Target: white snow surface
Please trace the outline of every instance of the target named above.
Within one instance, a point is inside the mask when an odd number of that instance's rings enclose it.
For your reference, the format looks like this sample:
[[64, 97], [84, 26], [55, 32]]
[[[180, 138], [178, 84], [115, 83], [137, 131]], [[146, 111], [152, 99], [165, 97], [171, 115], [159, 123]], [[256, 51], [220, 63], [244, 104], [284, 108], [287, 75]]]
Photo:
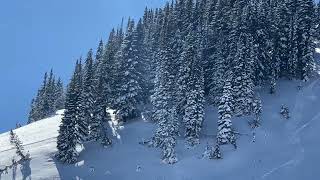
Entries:
[[[246, 122], [253, 117], [233, 118], [233, 124], [237, 132], [241, 134], [238, 140], [238, 150], [233, 150], [232, 146], [225, 146], [221, 148], [223, 159], [219, 160], [202, 159], [201, 156], [207, 143], [214, 145], [217, 126], [216, 124], [218, 115], [216, 109], [210, 106], [207, 107], [200, 145], [194, 148], [188, 149], [185, 145], [183, 137], [179, 137], [177, 151], [179, 162], [173, 165], [162, 164], [160, 160], [160, 150], [143, 146], [137, 143], [143, 139], [151, 137], [156, 126], [152, 123], [137, 119], [126, 124], [119, 131], [118, 138], [113, 136], [113, 147], [105, 148], [98, 144], [92, 143], [85, 144], [85, 149], [81, 152], [77, 163], [73, 165], [65, 165], [55, 160], [54, 155], [56, 151], [56, 138], [63, 111], [58, 112], [56, 116], [42, 120], [20, 128], [15, 131], [23, 143], [25, 150], [30, 152], [31, 158], [30, 164], [25, 164], [24, 167], [18, 166], [16, 171], [9, 170], [8, 174], [0, 175], [0, 180], [21, 179], [60, 179], [71, 180], [76, 179], [101, 180], [105, 179], [110, 180], [211, 180], [215, 179], [232, 180], [283, 180], [288, 179], [292, 180], [313, 179], [320, 177], [320, 172], [318, 167], [320, 147], [319, 135], [320, 123], [320, 79], [315, 79], [305, 83], [298, 81], [281, 81], [278, 86], [278, 92], [274, 95], [270, 95], [267, 88], [259, 90], [263, 105], [262, 126], [255, 130], [255, 142], [253, 142], [253, 133]], [[0, 168], [10, 164], [12, 158], [16, 157], [14, 149], [9, 142], [9, 133], [0, 134]], [[280, 110], [282, 103], [289, 107], [290, 119], [286, 120], [280, 116]], [[303, 85], [302, 90], [297, 90], [299, 85]]]

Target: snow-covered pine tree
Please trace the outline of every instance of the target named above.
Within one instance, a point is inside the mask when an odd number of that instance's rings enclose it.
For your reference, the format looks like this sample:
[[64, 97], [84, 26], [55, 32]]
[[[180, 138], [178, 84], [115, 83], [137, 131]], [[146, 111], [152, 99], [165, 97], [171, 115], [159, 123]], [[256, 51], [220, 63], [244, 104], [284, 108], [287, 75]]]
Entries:
[[137, 53], [138, 50], [137, 43], [138, 40], [134, 38], [137, 37], [133, 35], [134, 27], [134, 21], [129, 19], [127, 31], [125, 38], [122, 43], [120, 48], [116, 55], [117, 71], [117, 83], [115, 87], [116, 92], [115, 94], [116, 96], [113, 102], [113, 107], [116, 109], [117, 117], [120, 121], [125, 121], [138, 115], [138, 111], [137, 107], [140, 103], [142, 99], [142, 84], [139, 82], [142, 78], [141, 70], [139, 71], [141, 61], [139, 56]]
[[[277, 7], [277, 3], [276, 1], [272, 1], [268, 4], [269, 3], [263, 3], [266, 4], [264, 8], [266, 12], [266, 18], [268, 21], [269, 27], [269, 31], [267, 31], [267, 36], [269, 41], [268, 43], [270, 47], [270, 57], [268, 62], [269, 64], [270, 71], [268, 79], [269, 79], [270, 85], [270, 94], [274, 94], [276, 91], [276, 82], [278, 79], [280, 75], [280, 56], [279, 51], [280, 47], [280, 42], [279, 29], [277, 25], [278, 19]], [[267, 28], [267, 26], [264, 27]]]
[[210, 157], [212, 159], [222, 159], [222, 157], [220, 149], [220, 145], [218, 144], [217, 143]]
[[199, 141], [200, 133], [202, 127], [202, 123], [204, 118], [204, 78], [203, 69], [201, 61], [202, 51], [201, 46], [197, 37], [197, 26], [191, 27], [190, 31], [187, 37], [186, 44], [182, 56], [185, 61], [187, 70], [185, 76], [186, 91], [185, 92], [186, 104], [184, 108], [184, 112], [183, 121], [185, 125], [186, 130], [185, 135], [187, 142], [190, 146], [193, 146], [200, 143]]
[[177, 126], [176, 117], [177, 116], [175, 111], [176, 110], [172, 109], [165, 112], [164, 112], [162, 121], [163, 120], [167, 121], [167, 123], [166, 123], [161, 126], [163, 129], [164, 134], [161, 135], [161, 137], [163, 141], [163, 146], [161, 147], [162, 151], [162, 162], [168, 164], [173, 164], [177, 162], [178, 160], [176, 156], [175, 147], [177, 142], [176, 137], [177, 136], [176, 131]]
[[247, 7], [242, 11], [241, 18], [237, 20], [235, 27], [237, 32], [231, 36], [235, 36], [234, 40], [238, 41], [237, 42], [236, 47], [236, 51], [233, 63], [232, 65], [234, 76], [232, 83], [233, 88], [234, 110], [235, 115], [239, 116], [243, 115], [247, 115], [251, 113], [251, 109], [253, 101], [254, 94], [253, 73], [253, 61], [251, 54], [255, 52], [250, 51], [253, 45], [252, 40], [253, 40], [252, 36], [248, 33], [248, 27], [245, 20], [247, 19], [248, 15], [247, 13], [249, 12], [248, 7]]
[[78, 87], [79, 79], [79, 71], [81, 67], [80, 64], [82, 63], [77, 61], [75, 70], [71, 81], [68, 86], [66, 97], [65, 110], [59, 130], [59, 134], [57, 138], [57, 146], [58, 152], [56, 156], [59, 160], [65, 163], [72, 163], [76, 162], [78, 155], [78, 151], [77, 153], [76, 146], [79, 141], [78, 137], [80, 136], [78, 134], [79, 126], [77, 121], [78, 117], [78, 103], [79, 91]]
[[277, 53], [280, 60], [281, 58], [280, 65], [280, 77], [285, 77], [289, 78], [288, 75], [288, 64], [290, 53], [290, 25], [291, 20], [290, 16], [290, 12], [287, 4], [286, 2], [288, 1], [279, 1], [276, 7], [276, 24], [278, 31], [277, 29], [278, 43], [279, 43]]
[[61, 79], [59, 77], [55, 86], [55, 95], [54, 93], [55, 101], [55, 105], [54, 105], [56, 110], [60, 110], [64, 108], [65, 98], [65, 96], [63, 84]]
[[[95, 96], [97, 96], [97, 92], [101, 91], [103, 95], [104, 100], [107, 105], [110, 106], [111, 101], [112, 97], [114, 100], [114, 95], [113, 95], [115, 88], [111, 89], [111, 85], [116, 83], [115, 78], [116, 73], [114, 57], [118, 47], [117, 46], [117, 37], [116, 33], [114, 29], [113, 28], [109, 35], [109, 38], [107, 42], [103, 51], [102, 57], [100, 57], [100, 52], [102, 49], [102, 42], [99, 43], [98, 49], [96, 55], [96, 65], [94, 77], [95, 85]], [[102, 84], [101, 89], [98, 88], [99, 84], [101, 78], [102, 80]]]
[[218, 108], [219, 118], [218, 123], [218, 127], [217, 142], [219, 145], [226, 144], [232, 144], [236, 149], [236, 138], [234, 133], [232, 129], [232, 121], [231, 121], [233, 110], [233, 98], [232, 93], [231, 76], [232, 76], [230, 72], [229, 72], [225, 80], [225, 83], [223, 89], [223, 94], [222, 94]]
[[208, 25], [208, 36], [206, 52], [206, 59], [204, 60], [205, 82], [206, 91], [212, 104], [218, 105], [220, 98], [222, 94], [224, 82], [224, 74], [227, 68], [227, 60], [230, 52], [229, 47], [230, 40], [228, 39], [231, 29], [231, 14], [232, 10], [231, 8], [230, 1], [226, 0], [226, 1], [219, 0], [211, 3], [208, 13], [209, 18], [207, 23]]
[[29, 124], [36, 121], [38, 114], [37, 110], [38, 111], [36, 102], [34, 98], [33, 98], [31, 102], [31, 105], [28, 117], [28, 121], [27, 124]]
[[261, 122], [260, 121], [262, 110], [262, 103], [260, 99], [255, 99], [252, 105], [252, 112], [253, 110], [254, 119], [251, 125], [252, 129], [253, 128], [259, 127]]
[[100, 64], [103, 63], [104, 46], [104, 45], [102, 40], [100, 40], [98, 45], [95, 57], [95, 60], [93, 66], [94, 75], [96, 75], [97, 70]]
[[83, 103], [82, 99], [83, 95], [82, 96], [83, 89], [82, 91], [83, 85], [83, 76], [82, 59], [80, 56], [80, 59], [76, 64], [75, 70], [73, 75], [74, 87], [73, 91], [75, 100], [75, 111], [76, 131], [76, 137], [78, 141], [79, 145], [80, 144], [86, 141], [88, 136], [89, 130], [89, 126], [88, 121], [83, 120], [82, 115], [84, 111], [83, 110]]
[[[156, 72], [155, 70], [157, 66], [156, 61], [155, 57], [154, 59], [155, 53], [157, 51], [155, 51], [157, 43], [155, 39], [159, 37], [155, 37], [155, 28], [156, 30], [155, 16], [153, 10], [150, 9], [150, 10], [146, 8], [145, 11], [143, 18], [143, 32], [144, 32], [142, 45], [143, 57], [145, 65], [144, 69], [145, 73], [144, 75], [146, 79], [146, 85], [145, 89], [147, 98], [149, 98], [152, 93], [153, 88], [154, 89]], [[150, 101], [150, 99], [147, 100]]]
[[186, 41], [186, 36], [189, 34], [190, 28], [188, 28], [191, 24], [188, 22], [191, 21], [192, 16], [189, 17], [191, 18], [186, 18], [187, 14], [191, 15], [193, 15], [188, 13], [193, 11], [192, 10], [193, 6], [192, 1], [191, 3], [188, 7], [192, 9], [187, 9], [186, 2], [186, 0], [180, 0], [176, 2], [174, 10], [174, 17], [176, 21], [175, 23], [176, 33], [176, 38], [179, 38], [180, 42], [178, 48], [177, 46], [177, 50], [180, 53], [176, 53], [180, 56], [177, 60], [178, 62], [178, 74], [177, 78], [178, 90], [177, 97], [178, 95], [177, 101], [178, 99], [178, 114], [183, 115], [186, 104], [186, 100], [187, 82], [190, 71], [189, 66], [190, 52], [186, 52], [186, 48], [187, 44], [185, 41]]
[[48, 80], [47, 85], [45, 96], [44, 111], [45, 118], [46, 117], [50, 116], [54, 114], [56, 110], [55, 107], [55, 87], [56, 83], [55, 81], [55, 77], [53, 73], [53, 69], [51, 69]]
[[297, 53], [298, 53], [297, 57], [298, 59], [297, 63], [296, 78], [299, 79], [307, 81], [311, 75], [311, 73], [314, 68], [314, 64], [315, 64], [313, 55], [314, 49], [314, 20], [313, 20], [315, 15], [314, 8], [313, 0], [298, 0], [297, 17], [297, 25], [298, 23], [297, 30], [297, 43], [298, 49]]
[[151, 144], [162, 149], [162, 162], [170, 164], [177, 162], [177, 158], [175, 152], [176, 138], [178, 135], [179, 123], [177, 117], [176, 106], [174, 101], [173, 103], [173, 97], [174, 93], [172, 89], [173, 85], [172, 72], [168, 72], [172, 69], [172, 61], [173, 61], [171, 53], [172, 52], [171, 45], [167, 40], [173, 40], [169, 37], [172, 37], [168, 30], [170, 30], [169, 21], [170, 23], [170, 6], [167, 2], [164, 12], [165, 13], [164, 18], [162, 30], [160, 39], [161, 43], [160, 47], [161, 49], [159, 53], [160, 60], [160, 64], [159, 71], [157, 71], [157, 85], [154, 93], [152, 96], [152, 103], [154, 106], [155, 112], [154, 117], [158, 123], [156, 131], [152, 139]]
[[133, 32], [133, 40], [132, 44], [135, 50], [134, 53], [134, 57], [137, 62], [135, 69], [138, 73], [137, 74], [139, 75], [137, 80], [140, 85], [141, 89], [140, 97], [141, 99], [140, 101], [145, 103], [147, 102], [150, 95], [150, 91], [149, 87], [151, 86], [150, 83], [150, 76], [149, 78], [150, 73], [151, 73], [149, 68], [150, 66], [150, 59], [148, 59], [148, 55], [146, 55], [147, 51], [144, 50], [148, 49], [147, 46], [144, 46], [144, 40], [145, 34], [142, 22], [142, 18], [141, 20], [140, 18]]
[[[44, 79], [42, 85], [38, 91], [37, 96], [32, 100], [30, 112], [29, 111], [28, 123], [31, 123], [48, 117], [52, 115], [56, 112], [56, 110], [61, 108], [63, 105], [64, 98], [63, 90], [63, 86], [61, 80], [58, 82], [56, 82], [55, 77], [54, 73], [53, 75], [53, 70], [51, 70], [48, 78], [47, 72], [46, 74], [45, 72]], [[58, 102], [59, 105], [60, 103], [59, 107], [60, 108], [56, 107]]]
[[31, 103], [31, 108], [28, 119], [28, 124], [39, 120], [44, 118], [45, 117], [43, 105], [45, 104], [45, 97], [47, 85], [48, 78], [47, 73], [47, 71], [44, 75], [44, 77], [42, 85], [39, 89], [37, 95], [33, 100], [32, 105]]
[[315, 34], [314, 35], [316, 40], [320, 41], [320, 2], [319, 0], [315, 8], [315, 9], [314, 24], [315, 22], [314, 26], [315, 30], [314, 31]]
[[92, 49], [90, 49], [87, 55], [83, 72], [83, 85], [81, 93], [81, 100], [80, 104], [81, 104], [79, 113], [79, 122], [81, 122], [82, 126], [81, 131], [79, 131], [80, 135], [80, 139], [79, 140], [83, 142], [87, 140], [88, 138], [89, 132], [89, 128], [91, 125], [92, 118], [94, 110], [94, 103], [95, 99], [94, 95], [95, 91], [94, 83], [93, 54]]
[[102, 89], [103, 83], [103, 79], [101, 76], [99, 80], [98, 80], [98, 84], [94, 105], [94, 110], [92, 120], [90, 124], [91, 136], [95, 141], [100, 141], [100, 142], [103, 146], [107, 146], [111, 144], [111, 140], [108, 138], [107, 131], [108, 123], [111, 119], [110, 113], [106, 112], [107, 104], [106, 104], [103, 92], [103, 87]]

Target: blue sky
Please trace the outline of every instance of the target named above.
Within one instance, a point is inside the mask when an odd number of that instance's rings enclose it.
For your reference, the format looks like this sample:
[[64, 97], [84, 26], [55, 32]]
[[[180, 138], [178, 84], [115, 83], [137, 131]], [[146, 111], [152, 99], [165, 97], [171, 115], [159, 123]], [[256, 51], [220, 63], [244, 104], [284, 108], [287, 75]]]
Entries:
[[41, 83], [44, 72], [49, 71], [51, 67], [66, 83], [71, 75], [76, 58], [87, 53], [89, 48], [96, 48], [97, 44], [100, 39], [106, 40], [110, 30], [121, 22], [121, 18], [130, 16], [135, 18], [142, 17], [145, 6], [154, 7], [162, 6], [166, 0], [58, 0], [0, 0], [0, 77], [1, 81], [0, 92], [0, 132], [4, 132], [15, 126], [16, 122], [26, 123], [30, 102]]

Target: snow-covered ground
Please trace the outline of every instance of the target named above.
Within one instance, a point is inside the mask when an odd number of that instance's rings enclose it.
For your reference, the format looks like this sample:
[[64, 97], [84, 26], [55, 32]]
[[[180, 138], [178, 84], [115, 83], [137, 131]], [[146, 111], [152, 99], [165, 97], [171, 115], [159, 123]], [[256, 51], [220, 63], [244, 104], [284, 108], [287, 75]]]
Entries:
[[[233, 119], [234, 126], [240, 134], [238, 141], [238, 149], [234, 150], [230, 145], [222, 148], [223, 160], [210, 160], [200, 158], [208, 142], [211, 146], [215, 141], [217, 113], [214, 107], [207, 107], [203, 131], [200, 145], [193, 149], [187, 149], [181, 136], [179, 140], [177, 150], [179, 162], [173, 165], [168, 165], [160, 163], [160, 150], [145, 147], [138, 144], [141, 139], [150, 137], [155, 127], [152, 123], [141, 120], [137, 120], [126, 124], [113, 139], [114, 145], [109, 148], [102, 148], [99, 144], [91, 143], [85, 145], [85, 149], [81, 152], [78, 163], [74, 165], [65, 165], [56, 161], [53, 156], [56, 151], [56, 140], [58, 127], [61, 120], [61, 112], [56, 116], [19, 128], [16, 132], [24, 144], [25, 150], [30, 152], [32, 160], [23, 167], [18, 166], [16, 171], [11, 170], [7, 173], [0, 176], [0, 180], [29, 178], [34, 180], [41, 179], [63, 179], [67, 180], [78, 179], [100, 180], [104, 179], [113, 180], [210, 180], [214, 179], [233, 180], [283, 180], [288, 179], [292, 180], [313, 179], [320, 177], [320, 172], [318, 167], [320, 147], [319, 135], [320, 123], [320, 79], [314, 79], [307, 83], [287, 81], [280, 81], [277, 94], [273, 95], [268, 94], [268, 89], [263, 89], [259, 91], [263, 104], [262, 126], [255, 130], [255, 142], [253, 142], [253, 133], [247, 123], [250, 117]], [[9, 133], [0, 134], [0, 168], [11, 163], [12, 157], [16, 156], [13, 148], [9, 142]], [[287, 120], [280, 117], [279, 111], [282, 104], [288, 105], [291, 118]], [[299, 85], [303, 86], [302, 90], [298, 90]], [[142, 167], [137, 171], [138, 166]]]

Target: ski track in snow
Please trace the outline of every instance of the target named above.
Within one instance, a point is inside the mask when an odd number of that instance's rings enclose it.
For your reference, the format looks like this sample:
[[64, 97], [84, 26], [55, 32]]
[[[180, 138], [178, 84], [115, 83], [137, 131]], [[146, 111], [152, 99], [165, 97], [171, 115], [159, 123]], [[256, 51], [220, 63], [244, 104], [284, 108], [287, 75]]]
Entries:
[[[261, 176], [261, 179], [264, 179], [269, 176], [283, 168], [291, 165], [294, 166], [298, 165], [304, 158], [305, 149], [304, 148], [301, 143], [301, 139], [299, 135], [300, 132], [310, 125], [313, 121], [318, 120], [320, 119], [320, 113], [319, 113], [310, 120], [299, 127], [297, 127], [300, 119], [299, 119], [304, 112], [303, 111], [304, 104], [301, 103], [306, 101], [303, 100], [306, 99], [311, 93], [314, 97], [314, 89], [315, 85], [318, 85], [320, 81], [317, 79], [308, 86], [303, 89], [301, 93], [296, 96], [295, 100], [295, 104], [293, 109], [292, 114], [294, 114], [292, 118], [293, 123], [297, 123], [293, 126], [297, 128], [296, 129], [293, 133], [293, 134], [288, 136], [293, 144], [298, 146], [300, 150], [296, 154], [293, 158], [263, 174], [263, 176]], [[290, 133], [290, 128], [289, 131]]]
[[274, 168], [268, 172], [264, 174], [263, 175], [261, 178], [264, 179], [268, 176], [279, 170], [280, 170], [280, 169], [295, 163], [295, 160], [290, 160], [284, 163], [278, 167]]

